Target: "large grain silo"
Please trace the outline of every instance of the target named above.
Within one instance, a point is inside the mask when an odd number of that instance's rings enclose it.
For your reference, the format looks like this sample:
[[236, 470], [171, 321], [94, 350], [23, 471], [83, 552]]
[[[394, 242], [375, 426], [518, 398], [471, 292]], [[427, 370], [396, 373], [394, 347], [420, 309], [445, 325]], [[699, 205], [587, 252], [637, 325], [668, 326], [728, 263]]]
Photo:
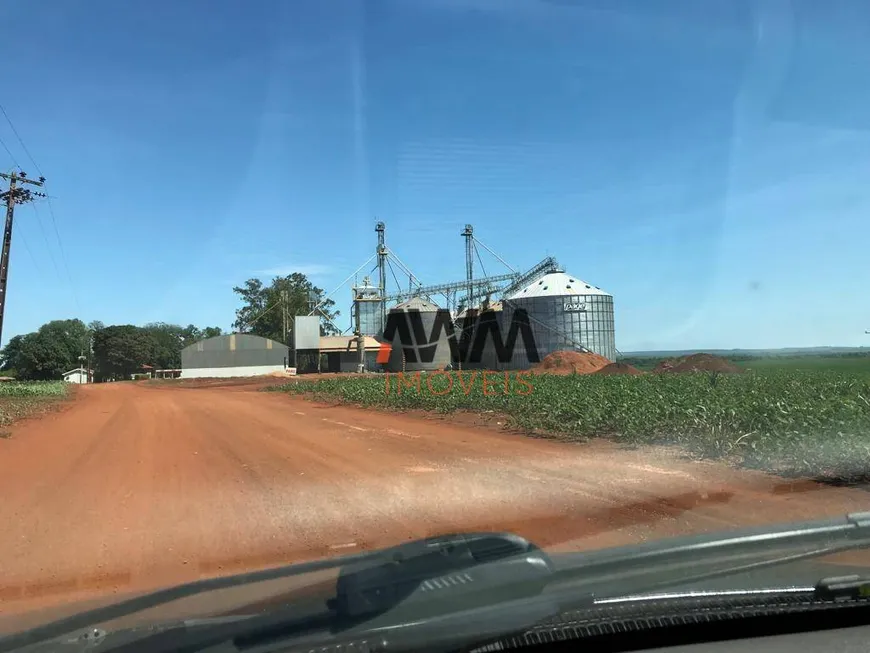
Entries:
[[[547, 274], [508, 296], [503, 303], [503, 333], [507, 333], [518, 309], [524, 309], [528, 314], [535, 345], [540, 359], [553, 351], [585, 349], [596, 353], [612, 361], [616, 360], [613, 300], [612, 295], [576, 277], [560, 271]], [[516, 369], [526, 369], [531, 363], [522, 338], [518, 338], [509, 367]]]
[[[449, 320], [449, 312], [443, 311], [437, 304], [419, 297], [414, 297], [407, 301], [396, 305], [390, 309], [387, 320], [388, 332], [391, 324], [398, 324], [399, 319], [405, 322], [406, 328], [395, 328], [388, 340], [392, 349], [387, 367], [388, 371], [399, 371], [444, 370], [451, 362], [451, 353], [448, 329], [440, 328], [434, 342], [428, 341], [433, 333], [433, 328], [438, 320]], [[434, 344], [434, 351], [427, 348]]]
[[[465, 340], [465, 358], [461, 363], [461, 369], [479, 369], [494, 370], [509, 369], [509, 365], [499, 361], [496, 349], [493, 345], [492, 338], [493, 329], [500, 334], [506, 334], [504, 327], [502, 302], [494, 302], [469, 310], [463, 310], [457, 317], [457, 326], [456, 335], [457, 341]], [[480, 338], [484, 338], [484, 346], [481, 352], [479, 360], [473, 360], [474, 345]], [[453, 361], [456, 366], [460, 361]], [[481, 325], [487, 324], [485, 328]]]

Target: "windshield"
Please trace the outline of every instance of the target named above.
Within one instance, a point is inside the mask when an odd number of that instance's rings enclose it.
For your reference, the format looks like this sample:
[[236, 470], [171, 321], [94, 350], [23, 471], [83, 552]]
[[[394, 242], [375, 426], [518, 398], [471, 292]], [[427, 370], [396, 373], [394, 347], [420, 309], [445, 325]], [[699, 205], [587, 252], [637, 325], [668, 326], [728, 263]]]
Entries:
[[[0, 196], [6, 216], [0, 275], [0, 627], [4, 633], [174, 585], [377, 549], [436, 535], [473, 531], [516, 533], [554, 556], [865, 511], [870, 460], [870, 268], [866, 265], [870, 9], [866, 2], [630, 0], [354, 0], [346, 2], [47, 0], [9, 14], [1, 49], [9, 65], [0, 103]], [[227, 614], [276, 593], [335, 583], [331, 572], [143, 613], [139, 621]], [[854, 551], [828, 561], [849, 570], [870, 561]], [[747, 579], [717, 579], [717, 587], [742, 589]]]

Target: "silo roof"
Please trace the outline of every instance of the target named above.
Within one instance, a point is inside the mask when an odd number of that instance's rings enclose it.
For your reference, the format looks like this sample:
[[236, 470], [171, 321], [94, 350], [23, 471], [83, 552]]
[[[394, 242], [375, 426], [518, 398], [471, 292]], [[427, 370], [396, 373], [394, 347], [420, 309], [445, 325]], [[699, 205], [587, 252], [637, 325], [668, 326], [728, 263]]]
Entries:
[[532, 297], [578, 295], [595, 295], [610, 296], [610, 294], [591, 284], [565, 272], [551, 272], [536, 280], [509, 296], [510, 300]]
[[412, 298], [404, 302], [397, 304], [390, 309], [393, 310], [408, 310], [431, 311], [437, 311], [440, 307], [436, 304], [420, 297], [412, 297]]
[[[486, 311], [493, 311], [495, 312], [503, 310], [503, 303], [500, 301], [491, 302], [485, 309], [482, 305], [473, 306], [472, 309], [480, 313]], [[465, 316], [469, 309], [465, 308], [457, 314], [456, 318], [461, 318]]]

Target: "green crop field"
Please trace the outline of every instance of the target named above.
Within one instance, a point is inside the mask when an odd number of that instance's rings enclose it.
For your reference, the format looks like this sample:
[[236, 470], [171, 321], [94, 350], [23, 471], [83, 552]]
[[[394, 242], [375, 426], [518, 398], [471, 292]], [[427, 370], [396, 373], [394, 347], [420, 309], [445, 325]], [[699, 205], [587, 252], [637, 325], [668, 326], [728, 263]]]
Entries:
[[[7, 426], [16, 420], [34, 414], [67, 396], [69, 389], [68, 384], [62, 381], [27, 382], [21, 381], [0, 382], [0, 427]], [[0, 431], [0, 437], [8, 437], [9, 433], [5, 431]]]
[[805, 356], [783, 357], [767, 357], [749, 360], [743, 360], [735, 361], [736, 364], [748, 369], [759, 370], [778, 370], [833, 371], [870, 373], [870, 356]]
[[328, 379], [280, 386], [284, 391], [311, 394], [317, 398], [392, 409], [421, 409], [447, 412], [460, 409], [504, 413], [514, 427], [565, 439], [581, 440], [592, 437], [605, 437], [627, 444], [673, 444], [696, 456], [726, 459], [736, 464], [792, 475], [850, 477], [870, 471], [870, 372], [847, 370], [763, 369], [736, 375], [701, 373], [688, 374], [524, 376], [524, 384], [511, 374], [505, 386], [504, 373], [491, 373], [487, 395], [479, 376], [471, 383], [472, 372], [463, 372], [464, 384], [460, 384], [454, 371], [453, 387], [448, 390], [448, 378], [441, 374], [422, 378], [420, 388], [403, 386], [400, 391], [396, 375], [391, 375], [389, 389], [384, 376]]
[[[782, 355], [764, 356], [725, 356], [726, 359], [741, 367], [756, 370], [774, 370], [781, 369], [788, 370], [865, 372], [870, 373], [870, 355], [862, 354], [838, 355], [826, 355], [806, 354], [791, 356]], [[619, 360], [643, 371], [651, 371], [666, 358], [659, 357], [629, 356]]]
[[67, 384], [63, 381], [8, 381], [6, 382], [0, 382], [0, 398], [5, 397], [48, 397], [65, 396], [68, 389]]

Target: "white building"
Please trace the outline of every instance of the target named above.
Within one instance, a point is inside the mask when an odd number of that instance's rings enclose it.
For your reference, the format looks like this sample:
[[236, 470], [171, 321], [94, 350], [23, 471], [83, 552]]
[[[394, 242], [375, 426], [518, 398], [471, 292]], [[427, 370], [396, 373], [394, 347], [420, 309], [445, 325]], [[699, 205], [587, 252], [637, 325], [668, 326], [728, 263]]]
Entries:
[[64, 373], [62, 375], [65, 382], [80, 384], [86, 384], [92, 382], [93, 376], [93, 372], [89, 371], [82, 367], [79, 367]]

